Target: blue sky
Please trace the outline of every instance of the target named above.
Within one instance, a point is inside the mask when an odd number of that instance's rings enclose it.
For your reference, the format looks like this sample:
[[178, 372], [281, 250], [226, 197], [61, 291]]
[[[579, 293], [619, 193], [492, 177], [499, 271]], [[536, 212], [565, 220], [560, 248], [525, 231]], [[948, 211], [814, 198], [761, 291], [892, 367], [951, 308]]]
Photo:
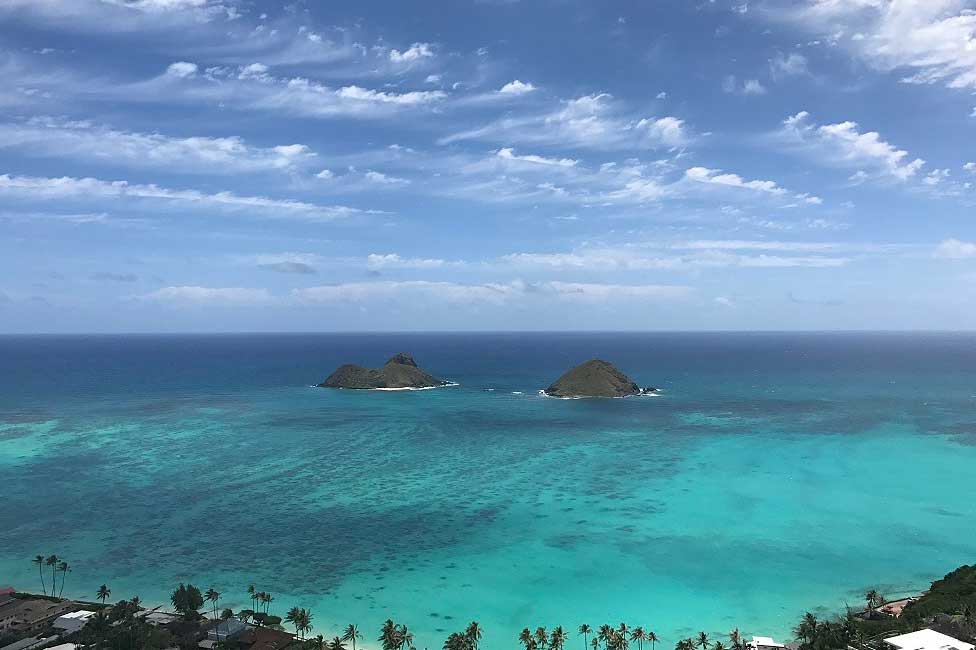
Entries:
[[419, 2], [266, 2], [262, 0], [0, 0], [0, 332], [676, 329], [967, 329], [976, 327], [976, 150], [976, 2], [957, 0], [663, 0], [652, 2], [557, 0], [462, 0]]

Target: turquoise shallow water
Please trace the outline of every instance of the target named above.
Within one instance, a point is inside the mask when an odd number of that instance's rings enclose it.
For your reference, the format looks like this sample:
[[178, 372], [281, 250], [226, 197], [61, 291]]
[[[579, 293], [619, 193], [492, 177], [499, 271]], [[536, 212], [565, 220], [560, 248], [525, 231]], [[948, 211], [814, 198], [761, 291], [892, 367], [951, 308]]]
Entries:
[[[245, 606], [248, 583], [274, 594], [273, 612], [297, 605], [313, 609], [315, 632], [330, 635], [354, 621], [371, 637], [387, 616], [409, 625], [419, 647], [439, 647], [448, 633], [477, 618], [491, 647], [514, 647], [521, 627], [628, 622], [653, 628], [666, 644], [703, 629], [715, 637], [732, 628], [784, 637], [805, 609], [838, 610], [872, 586], [890, 595], [913, 590], [976, 556], [972, 478], [976, 460], [976, 335], [814, 334], [324, 335], [190, 337], [0, 337], [0, 477], [5, 489], [0, 505], [0, 580], [28, 590], [40, 587], [31, 556], [55, 552], [72, 563], [65, 593], [89, 598], [104, 581], [118, 598], [139, 594], [147, 602], [163, 602], [179, 580], [222, 591], [225, 606]], [[362, 393], [309, 388], [343, 360], [374, 364], [403, 349], [424, 366], [461, 386], [413, 393]], [[663, 386], [663, 397], [599, 401], [545, 399], [535, 393], [567, 367], [592, 355], [608, 358], [643, 385]]]

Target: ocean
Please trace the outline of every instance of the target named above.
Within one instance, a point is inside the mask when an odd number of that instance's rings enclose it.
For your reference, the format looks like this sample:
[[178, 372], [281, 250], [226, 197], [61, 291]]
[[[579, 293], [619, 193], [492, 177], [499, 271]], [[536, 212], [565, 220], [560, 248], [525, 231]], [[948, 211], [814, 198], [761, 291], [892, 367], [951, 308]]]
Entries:
[[[0, 584], [41, 591], [33, 556], [56, 553], [70, 562], [64, 594], [90, 600], [104, 582], [115, 600], [139, 595], [145, 603], [164, 603], [180, 581], [222, 592], [221, 607], [248, 607], [247, 585], [273, 594], [272, 614], [295, 605], [312, 609], [314, 632], [334, 637], [348, 622], [360, 626], [370, 647], [386, 617], [409, 626], [418, 648], [439, 648], [448, 634], [476, 619], [485, 630], [483, 648], [516, 648], [519, 629], [561, 625], [573, 631], [568, 648], [580, 647], [576, 626], [625, 623], [655, 630], [664, 648], [703, 629], [716, 640], [732, 629], [785, 638], [806, 609], [824, 615], [862, 606], [864, 590], [875, 587], [890, 597], [918, 590], [960, 564], [976, 561], [974, 478], [976, 474], [976, 335], [875, 333], [702, 333], [456, 334], [0, 336]], [[422, 368], [460, 385], [416, 392], [356, 392], [312, 388], [342, 362], [378, 365], [398, 351], [412, 354]], [[536, 394], [565, 370], [593, 356], [609, 360], [640, 384], [661, 387], [662, 396], [607, 400], [556, 400]]]

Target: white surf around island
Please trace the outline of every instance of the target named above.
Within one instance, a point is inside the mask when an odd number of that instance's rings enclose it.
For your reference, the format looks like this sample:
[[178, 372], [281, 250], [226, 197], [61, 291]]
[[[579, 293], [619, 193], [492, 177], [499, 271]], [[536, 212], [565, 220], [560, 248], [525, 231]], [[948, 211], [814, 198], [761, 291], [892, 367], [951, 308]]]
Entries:
[[[390, 392], [413, 391], [423, 391], [443, 388], [458, 387], [461, 383], [449, 381], [443, 384], [434, 386], [420, 387], [366, 388], [355, 388], [333, 387], [332, 390], [341, 390], [355, 392]], [[316, 385], [310, 385], [310, 388], [322, 389], [322, 386]]]
[[649, 392], [643, 392], [636, 394], [609, 397], [597, 396], [584, 396], [580, 395], [568, 396], [560, 396], [548, 394], [545, 389], [538, 389], [538, 395], [549, 399], [566, 400], [601, 399], [619, 399], [653, 397], [661, 397], [661, 389], [656, 389]]

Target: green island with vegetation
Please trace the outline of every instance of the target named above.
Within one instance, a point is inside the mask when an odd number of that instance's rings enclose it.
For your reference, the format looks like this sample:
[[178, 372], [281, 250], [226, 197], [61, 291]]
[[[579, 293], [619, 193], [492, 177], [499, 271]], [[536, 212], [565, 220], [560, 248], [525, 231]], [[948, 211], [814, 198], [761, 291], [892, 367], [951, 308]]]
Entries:
[[[83, 627], [67, 635], [44, 629], [60, 642], [68, 641], [80, 647], [104, 650], [188, 650], [207, 646], [220, 650], [247, 650], [254, 647], [300, 650], [355, 650], [364, 637], [356, 625], [349, 624], [334, 638], [313, 634], [313, 612], [294, 606], [282, 617], [271, 614], [272, 594], [249, 586], [246, 591], [252, 607], [235, 612], [220, 606], [221, 593], [212, 587], [205, 592], [190, 583], [181, 583], [170, 595], [173, 614], [143, 607], [138, 597], [109, 604], [111, 589], [103, 583], [94, 593], [96, 602], [70, 601], [61, 598], [70, 566], [61, 557], [37, 555], [33, 561], [38, 567], [43, 595], [16, 593], [12, 598], [22, 600], [36, 599], [65, 605], [64, 612], [84, 609], [88, 615]], [[797, 650], [880, 650], [883, 638], [928, 628], [971, 643], [976, 639], [976, 564], [962, 566], [932, 583], [930, 589], [917, 596], [889, 602], [874, 588], [865, 593], [863, 608], [851, 609], [831, 619], [821, 619], [807, 611], [793, 630], [797, 641], [785, 647]], [[657, 650], [658, 635], [649, 628], [624, 624], [592, 626], [584, 623], [574, 629], [580, 641], [570, 641], [570, 634], [563, 626], [524, 628], [517, 638], [523, 650], [562, 650], [581, 642], [583, 650], [645, 650]], [[748, 650], [755, 647], [736, 628], [716, 641], [705, 632], [675, 642], [674, 650]], [[376, 639], [382, 650], [416, 650], [413, 632], [404, 624], [385, 620]], [[482, 627], [474, 620], [463, 629], [450, 634], [443, 642], [442, 650], [481, 650]], [[20, 640], [14, 635], [0, 633], [0, 647]], [[294, 629], [294, 634], [284, 632], [286, 627]]]

